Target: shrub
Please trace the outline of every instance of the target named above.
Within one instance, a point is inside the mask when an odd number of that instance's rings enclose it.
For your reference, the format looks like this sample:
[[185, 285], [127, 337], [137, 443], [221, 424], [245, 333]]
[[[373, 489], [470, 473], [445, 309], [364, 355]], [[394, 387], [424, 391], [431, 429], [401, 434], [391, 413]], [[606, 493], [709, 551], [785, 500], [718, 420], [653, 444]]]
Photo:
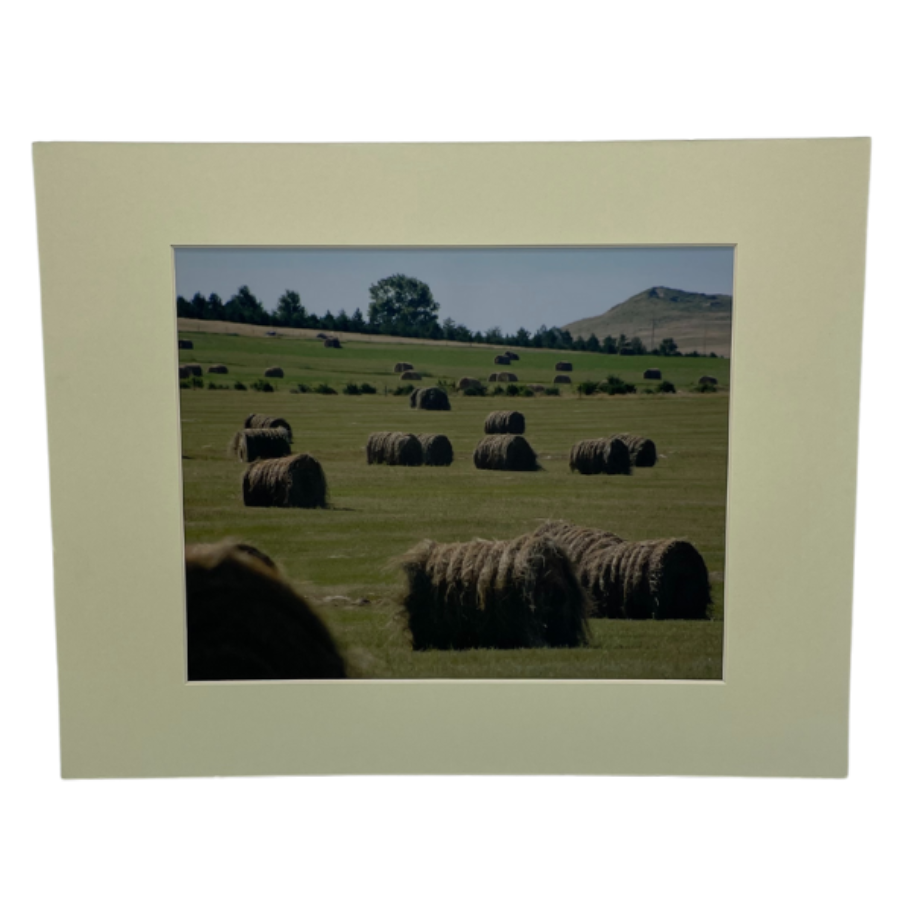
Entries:
[[226, 390], [230, 387], [226, 384], [218, 384], [213, 382], [209, 382], [206, 387], [210, 390]]
[[487, 390], [483, 385], [479, 384], [475, 385], [471, 385], [463, 389], [463, 394], [466, 396], [477, 396], [482, 397], [487, 396]]
[[505, 391], [503, 387], [498, 384], [494, 386], [494, 387], [490, 392], [490, 396], [498, 396], [505, 395]]
[[615, 375], [609, 375], [604, 382], [599, 384], [597, 390], [602, 393], [609, 395], [619, 395], [636, 393], [636, 386], [627, 382]]
[[261, 392], [274, 392], [274, 387], [269, 382], [259, 378], [258, 380], [250, 384], [250, 389]]
[[246, 385], [239, 381], [235, 381], [234, 386], [233, 384], [233, 389], [239, 391], [246, 391], [247, 389]]
[[658, 393], [676, 393], [676, 389], [674, 384], [669, 381], [662, 381], [657, 388]]
[[348, 382], [341, 391], [347, 395], [357, 396], [361, 394], [360, 388], [356, 384], [352, 382]]
[[534, 397], [534, 391], [529, 387], [525, 386], [521, 386], [518, 395], [524, 397]]
[[179, 380], [179, 386], [181, 390], [186, 390], [191, 388], [189, 381], [185, 380]]
[[364, 382], [359, 385], [359, 392], [362, 394], [377, 394], [377, 389], [373, 386], [365, 382]]
[[337, 390], [326, 383], [320, 383], [312, 386], [312, 392], [314, 393], [326, 395], [332, 395], [337, 394]]
[[444, 393], [456, 392], [457, 388], [455, 382], [449, 381], [443, 379], [439, 379], [436, 383], [436, 387], [444, 391]]
[[703, 393], [713, 392], [717, 392], [717, 388], [716, 385], [708, 383], [693, 385], [690, 389], [692, 392]]
[[519, 396], [521, 392], [519, 384], [510, 383], [506, 385], [504, 392], [506, 396], [515, 397]]
[[202, 377], [192, 376], [190, 384], [192, 388], [202, 388], [204, 384]]
[[409, 383], [397, 386], [391, 393], [395, 396], [405, 396], [411, 394], [414, 389], [413, 385]]
[[579, 395], [589, 396], [595, 394], [600, 388], [600, 383], [593, 381], [585, 381], [577, 384], [577, 391]]
[[560, 388], [553, 386], [548, 386], [545, 391], [545, 396], [560, 396]]
[[303, 394], [311, 392], [312, 388], [306, 384], [298, 383], [295, 388], [293, 388], [289, 391], [292, 393]]

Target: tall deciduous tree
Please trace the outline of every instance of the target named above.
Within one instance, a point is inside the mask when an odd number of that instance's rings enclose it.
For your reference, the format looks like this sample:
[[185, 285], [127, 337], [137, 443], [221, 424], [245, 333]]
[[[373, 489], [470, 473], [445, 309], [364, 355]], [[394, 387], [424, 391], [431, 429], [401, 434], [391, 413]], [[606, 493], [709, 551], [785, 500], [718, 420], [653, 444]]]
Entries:
[[410, 332], [429, 329], [431, 325], [437, 321], [437, 312], [439, 308], [428, 285], [418, 279], [401, 274], [394, 274], [370, 286], [369, 320], [371, 325], [383, 331], [395, 329]]

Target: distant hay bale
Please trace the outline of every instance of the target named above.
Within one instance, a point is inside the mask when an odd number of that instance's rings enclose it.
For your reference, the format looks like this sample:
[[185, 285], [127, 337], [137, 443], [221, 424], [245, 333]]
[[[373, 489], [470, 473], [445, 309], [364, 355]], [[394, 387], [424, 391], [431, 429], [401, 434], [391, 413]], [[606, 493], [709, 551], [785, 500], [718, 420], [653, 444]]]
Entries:
[[481, 382], [477, 379], [469, 377], [464, 377], [459, 379], [456, 385], [457, 389], [461, 391], [470, 388], [482, 388]]
[[178, 339], [178, 349], [193, 349], [193, 341], [184, 339]]
[[526, 424], [524, 415], [516, 411], [495, 411], [488, 414], [485, 420], [484, 427], [485, 434], [513, 434], [520, 435], [525, 433]]
[[555, 375], [553, 383], [556, 384], [571, 384], [571, 377], [567, 375]]
[[475, 648], [510, 649], [524, 647], [575, 647], [587, 644], [589, 603], [563, 550], [551, 539], [527, 535], [508, 541], [473, 541], [465, 543], [439, 544], [424, 540], [399, 560], [407, 579], [407, 590], [402, 602], [414, 650], [461, 650]]
[[340, 341], [337, 337], [325, 338], [322, 345], [326, 348], [342, 349], [342, 345]]
[[489, 382], [517, 382], [518, 378], [516, 374], [512, 372], [501, 372], [497, 373], [492, 373], [489, 378]]
[[704, 384], [717, 385], [718, 381], [715, 377], [711, 376], [703, 376], [698, 379], [698, 384]]
[[504, 354], [512, 361], [519, 361], [519, 355], [513, 351], [507, 350]]
[[643, 376], [644, 380], [660, 380], [662, 376], [661, 370], [657, 368], [651, 368], [644, 371]]
[[210, 374], [228, 374], [228, 369], [226, 365], [220, 364], [216, 364], [208, 367], [207, 372]]
[[244, 462], [251, 462], [258, 459], [274, 459], [289, 456], [291, 452], [291, 443], [289, 434], [284, 428], [267, 428], [265, 429], [246, 429], [236, 432], [228, 446], [228, 455], [239, 459]]
[[264, 373], [264, 377], [275, 378], [280, 378], [284, 377], [284, 372], [282, 368], [277, 366], [275, 367], [271, 367], [266, 369]]
[[202, 377], [203, 373], [202, 366], [198, 364], [187, 364], [183, 367], [189, 372], [189, 376]]
[[545, 389], [544, 385], [540, 384], [530, 384], [526, 386], [535, 394], [544, 393], [546, 389]]
[[500, 434], [487, 436], [481, 439], [474, 449], [473, 460], [476, 468], [513, 471], [534, 471], [540, 468], [537, 461], [537, 456], [525, 438], [519, 435]]
[[394, 373], [402, 373], [408, 371], [414, 370], [414, 365], [410, 363], [406, 362], [399, 362], [395, 364], [393, 369]]
[[627, 447], [630, 457], [632, 466], [639, 467], [653, 467], [657, 460], [657, 452], [655, 443], [651, 439], [625, 433], [613, 435], [613, 437], [623, 442]]
[[346, 678], [345, 664], [329, 631], [302, 596], [296, 592], [267, 555], [250, 545], [225, 542], [209, 545], [186, 545], [185, 556], [188, 681], [327, 679]]
[[191, 372], [189, 366], [178, 366], [178, 375], [179, 379], [186, 379], [191, 377]]
[[624, 442], [615, 438], [584, 439], [571, 447], [569, 457], [569, 469], [585, 475], [604, 474], [614, 475], [621, 474], [631, 474], [631, 460], [628, 448]]
[[451, 407], [449, 399], [447, 395], [442, 389], [435, 387], [415, 389], [410, 396], [410, 408], [434, 411], [450, 411]]
[[423, 453], [423, 464], [427, 466], [448, 466], [452, 464], [454, 456], [451, 441], [443, 434], [419, 434], [417, 437], [422, 447]]
[[571, 362], [565, 361], [561, 361], [556, 363], [555, 370], [561, 372], [568, 372], [573, 371], [573, 366]]
[[504, 354], [502, 355], [498, 355], [494, 357], [494, 365], [510, 365], [510, 358]]
[[250, 507], [283, 507], [324, 508], [328, 506], [326, 477], [319, 462], [309, 454], [298, 454], [282, 458], [263, 460], [252, 464], [245, 470], [243, 478], [243, 493], [244, 505]]
[[412, 370], [408, 370], [403, 372], [400, 376], [400, 381], [416, 381], [421, 380], [421, 374]]
[[380, 432], [370, 434], [366, 446], [367, 464], [382, 464], [396, 466], [419, 466], [424, 464], [424, 454], [422, 446], [417, 437], [412, 434], [397, 432]]
[[316, 336], [316, 338], [320, 340], [324, 340], [328, 339], [329, 336], [323, 333], [319, 332]]
[[290, 424], [284, 418], [259, 414], [251, 414], [246, 417], [243, 428], [248, 429], [283, 429], [288, 432], [289, 440], [293, 440], [292, 430]]

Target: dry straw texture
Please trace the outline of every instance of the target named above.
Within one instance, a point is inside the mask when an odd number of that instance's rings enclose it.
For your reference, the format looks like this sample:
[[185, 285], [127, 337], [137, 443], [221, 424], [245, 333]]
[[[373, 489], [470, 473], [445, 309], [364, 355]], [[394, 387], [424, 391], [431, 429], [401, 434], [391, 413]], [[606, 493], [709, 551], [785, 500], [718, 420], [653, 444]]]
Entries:
[[473, 459], [475, 466], [480, 469], [488, 469], [518, 471], [534, 471], [540, 468], [537, 461], [537, 456], [525, 438], [518, 435], [501, 434], [488, 436], [481, 439], [474, 450]]
[[627, 448], [630, 456], [632, 466], [639, 467], [653, 467], [657, 460], [657, 452], [656, 445], [651, 439], [631, 434], [624, 433], [612, 436], [623, 442]]
[[554, 384], [571, 384], [571, 380], [570, 376], [561, 374], [554, 377]]
[[627, 446], [616, 438], [584, 439], [571, 447], [569, 457], [569, 469], [584, 475], [606, 474], [610, 475], [631, 474], [631, 460]]
[[512, 351], [507, 350], [505, 354], [510, 360], [515, 361], [519, 361], [519, 355]]
[[213, 374], [228, 374], [228, 368], [223, 364], [216, 364], [208, 367], [208, 373]]
[[190, 340], [180, 339], [178, 342], [178, 349], [193, 349], [193, 342]]
[[339, 339], [335, 337], [330, 338], [326, 338], [323, 342], [324, 347], [329, 348], [338, 349], [342, 349], [341, 343]]
[[464, 390], [470, 387], [481, 388], [481, 382], [477, 379], [469, 377], [463, 377], [458, 381], [456, 386], [458, 390]]
[[510, 358], [504, 354], [502, 355], [498, 355], [494, 357], [494, 364], [501, 365], [510, 365]]
[[266, 377], [276, 378], [280, 378], [284, 377], [284, 373], [282, 367], [270, 367], [265, 370], [264, 375]]
[[267, 555], [248, 545], [224, 542], [213, 545], [186, 545], [185, 552], [187, 615], [188, 678], [192, 681], [315, 679], [338, 679], [347, 676], [344, 661], [326, 626], [280, 573]]
[[434, 411], [450, 411], [451, 407], [449, 399], [446, 393], [439, 388], [435, 387], [415, 389], [410, 396], [410, 408]]
[[587, 613], [589, 605], [566, 554], [549, 538], [526, 535], [510, 541], [476, 541], [452, 544], [420, 543], [400, 560], [409, 586], [403, 602], [414, 650], [460, 650], [473, 648], [574, 647], [587, 643]]
[[244, 429], [272, 429], [277, 428], [286, 430], [291, 441], [292, 439], [292, 429], [286, 419], [279, 417], [271, 416], [260, 414], [249, 414], [244, 422]]
[[573, 366], [571, 362], [565, 361], [557, 362], [555, 367], [556, 371], [565, 372], [573, 371]]
[[421, 380], [421, 374], [410, 370], [408, 370], [403, 372], [400, 376], [400, 380], [404, 381]]
[[408, 371], [415, 369], [414, 368], [413, 364], [406, 362], [399, 362], [395, 364], [393, 369], [394, 373], [400, 373]]
[[328, 495], [326, 478], [320, 463], [313, 457], [307, 454], [297, 454], [292, 456], [255, 462], [245, 470], [243, 478], [243, 496], [245, 507], [279, 507], [324, 508], [328, 506]]
[[495, 411], [488, 414], [485, 420], [484, 427], [485, 434], [524, 434], [526, 426], [524, 415], [516, 411]]
[[368, 464], [380, 464], [402, 466], [419, 466], [423, 464], [424, 458], [423, 448], [417, 437], [412, 434], [397, 432], [380, 432], [370, 434], [367, 442], [366, 451]]
[[715, 377], [711, 376], [703, 376], [698, 379], [698, 384], [706, 384], [717, 385], [718, 381]]
[[440, 434], [419, 434], [417, 437], [422, 447], [423, 453], [423, 463], [427, 466], [448, 466], [452, 464], [454, 455], [452, 444], [447, 436]]
[[290, 435], [284, 428], [267, 428], [265, 429], [246, 429], [236, 432], [228, 445], [228, 455], [239, 459], [244, 462], [251, 462], [258, 459], [271, 459], [284, 457], [290, 455], [291, 451]]
[[647, 380], [658, 380], [662, 378], [661, 370], [657, 368], [651, 368], [644, 371], [643, 378]]

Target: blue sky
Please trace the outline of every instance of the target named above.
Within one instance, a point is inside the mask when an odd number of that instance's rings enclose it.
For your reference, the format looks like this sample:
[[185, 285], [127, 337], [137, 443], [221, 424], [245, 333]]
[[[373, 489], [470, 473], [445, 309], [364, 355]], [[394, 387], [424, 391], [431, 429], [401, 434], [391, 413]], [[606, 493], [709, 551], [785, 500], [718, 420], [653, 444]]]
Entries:
[[541, 325], [560, 326], [584, 317], [598, 315], [650, 286], [663, 286], [707, 293], [733, 293], [733, 249], [729, 247], [668, 247], [662, 248], [335, 249], [259, 248], [176, 248], [175, 256], [177, 293], [189, 298], [198, 291], [206, 295], [216, 292], [226, 301], [245, 283], [267, 309], [274, 310], [279, 296], [288, 288], [298, 291], [307, 310], [317, 314], [344, 309], [350, 314], [358, 307], [367, 314], [370, 284], [398, 272], [427, 282], [440, 307], [439, 319], [450, 318], [480, 332], [497, 325], [505, 334], [523, 327], [532, 332]]

